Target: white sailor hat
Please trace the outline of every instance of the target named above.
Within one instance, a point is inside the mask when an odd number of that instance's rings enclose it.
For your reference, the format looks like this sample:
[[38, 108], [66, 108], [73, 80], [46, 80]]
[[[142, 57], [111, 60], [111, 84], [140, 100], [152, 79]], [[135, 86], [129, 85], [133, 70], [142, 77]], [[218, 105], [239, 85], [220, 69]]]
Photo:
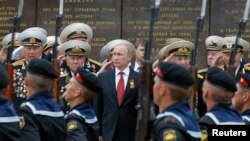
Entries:
[[221, 38], [222, 40], [222, 37], [214, 35], [207, 37], [205, 43], [205, 44], [207, 48], [207, 50], [209, 50], [220, 51], [221, 49], [221, 47], [217, 45], [217, 43]]
[[28, 28], [24, 30], [23, 31], [23, 32], [27, 30], [40, 31], [41, 32], [46, 36], [47, 36], [47, 32], [44, 28], [38, 27], [31, 27], [29, 28]]
[[132, 54], [133, 58], [135, 55], [135, 51], [134, 53], [135, 49], [135, 46], [130, 42], [126, 40], [122, 39], [116, 39], [111, 41], [110, 41], [101, 49], [100, 54], [101, 59], [104, 60], [107, 58], [110, 58], [112, 54], [112, 51], [117, 45], [122, 44], [128, 45], [128, 48], [129, 46], [132, 50], [133, 51]]
[[69, 41], [68, 41], [64, 43], [60, 46], [59, 45], [59, 50], [60, 54], [69, 55], [81, 56], [85, 56], [87, 54], [91, 52], [91, 45], [90, 47], [89, 43], [83, 41], [77, 40], [71, 40]]
[[[3, 39], [2, 42], [2, 46], [7, 46], [11, 44], [12, 34], [13, 33], [11, 33], [7, 34]], [[14, 42], [13, 43], [14, 47], [19, 47], [21, 45], [19, 41], [17, 40], [19, 35], [21, 34], [17, 32], [15, 32], [14, 37]]]
[[63, 43], [69, 40], [77, 38], [86, 38], [87, 42], [90, 42], [93, 36], [93, 32], [92, 28], [88, 25], [84, 23], [73, 23], [65, 27], [62, 31], [60, 35], [60, 39], [62, 43]]
[[47, 39], [45, 35], [41, 31], [37, 30], [26, 30], [24, 31], [20, 34], [18, 38], [19, 42], [21, 42], [21, 44], [25, 46], [26, 45], [39, 46], [43, 46], [46, 42]]
[[[236, 39], [236, 37], [234, 36], [230, 37], [225, 37], [219, 40], [217, 44], [222, 48], [222, 52], [225, 53], [230, 53], [232, 49], [233, 45], [234, 46]], [[241, 38], [239, 38], [237, 48], [237, 52], [247, 52], [248, 54], [249, 50], [249, 42], [248, 42], [245, 40]]]
[[[45, 45], [44, 46], [43, 50], [45, 51], [53, 47], [55, 42], [55, 36], [48, 36], [47, 39], [47, 41]], [[61, 45], [61, 42], [59, 37], [57, 37], [57, 41], [58, 45]]]
[[195, 46], [194, 45], [192, 42], [184, 40], [180, 40], [166, 46], [161, 49], [160, 50], [158, 54], [158, 58], [159, 60], [163, 60], [167, 57], [172, 53], [174, 53], [175, 56], [189, 56], [190, 54], [191, 49]]

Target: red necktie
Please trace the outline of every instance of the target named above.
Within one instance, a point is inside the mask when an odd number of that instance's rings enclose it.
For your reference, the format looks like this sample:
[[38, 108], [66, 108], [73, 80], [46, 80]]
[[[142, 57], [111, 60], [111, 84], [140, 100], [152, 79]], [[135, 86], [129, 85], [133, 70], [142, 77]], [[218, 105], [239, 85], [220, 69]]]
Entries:
[[124, 72], [120, 72], [119, 75], [120, 73], [120, 78], [118, 82], [117, 89], [117, 96], [119, 107], [121, 105], [124, 94], [124, 81], [123, 76]]

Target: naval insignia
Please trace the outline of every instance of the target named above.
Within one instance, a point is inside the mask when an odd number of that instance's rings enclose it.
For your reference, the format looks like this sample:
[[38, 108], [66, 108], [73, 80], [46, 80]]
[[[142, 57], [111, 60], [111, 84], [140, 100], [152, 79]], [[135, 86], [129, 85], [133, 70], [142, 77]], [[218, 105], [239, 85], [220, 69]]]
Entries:
[[207, 141], [208, 139], [208, 134], [206, 130], [202, 130], [201, 133], [201, 141]]
[[36, 39], [34, 38], [30, 38], [29, 42], [30, 40], [30, 43], [35, 43], [36, 41]]
[[164, 132], [163, 137], [163, 141], [175, 141], [176, 139], [176, 134], [174, 130], [168, 130]]
[[19, 126], [21, 130], [23, 128], [25, 124], [24, 117], [19, 117]]
[[68, 123], [67, 126], [67, 130], [68, 132], [72, 132], [73, 130], [77, 128], [77, 123], [74, 121], [72, 121]]
[[130, 86], [130, 89], [134, 89], [135, 87], [135, 83], [133, 79], [132, 78], [129, 82]]

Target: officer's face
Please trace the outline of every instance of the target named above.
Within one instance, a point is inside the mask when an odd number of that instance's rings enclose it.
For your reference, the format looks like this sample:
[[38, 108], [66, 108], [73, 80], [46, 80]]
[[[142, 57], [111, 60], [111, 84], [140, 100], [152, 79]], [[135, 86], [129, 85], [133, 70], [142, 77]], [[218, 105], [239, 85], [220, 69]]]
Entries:
[[221, 55], [221, 52], [212, 50], [208, 50], [207, 53], [207, 62], [208, 66], [211, 66], [212, 63], [216, 58], [220, 53]]
[[237, 91], [236, 91], [234, 96], [232, 100], [232, 104], [234, 108], [235, 107], [236, 110], [241, 113], [242, 111], [243, 113], [243, 108], [245, 101], [246, 103], [246, 98], [250, 96], [249, 95], [250, 93], [245, 91], [246, 92], [244, 92], [239, 84], [237, 84]]
[[189, 64], [189, 59], [190, 61], [189, 56], [184, 55], [182, 56], [175, 56], [174, 54], [173, 58], [173, 62], [177, 64], [184, 66], [182, 67], [188, 68]]
[[65, 85], [66, 90], [63, 94], [63, 96], [62, 96], [66, 101], [70, 103], [70, 101], [71, 101], [78, 97], [79, 96], [80, 88], [78, 87], [79, 85], [76, 79], [75, 78], [71, 78], [66, 86]]
[[43, 51], [42, 47], [38, 46], [28, 45], [29, 46], [25, 45], [24, 46], [23, 51], [23, 55], [24, 57], [28, 62], [32, 60], [32, 59], [39, 58], [42, 56], [42, 51]]
[[86, 58], [82, 56], [68, 55], [66, 57], [66, 61], [68, 66], [72, 72], [76, 72], [77, 68], [79, 67], [83, 67], [85, 59]]
[[113, 51], [112, 54], [112, 59], [113, 65], [119, 69], [119, 70], [123, 70], [127, 67], [130, 62], [132, 57], [128, 54], [128, 50], [127, 46], [121, 44], [121, 45], [116, 46]]

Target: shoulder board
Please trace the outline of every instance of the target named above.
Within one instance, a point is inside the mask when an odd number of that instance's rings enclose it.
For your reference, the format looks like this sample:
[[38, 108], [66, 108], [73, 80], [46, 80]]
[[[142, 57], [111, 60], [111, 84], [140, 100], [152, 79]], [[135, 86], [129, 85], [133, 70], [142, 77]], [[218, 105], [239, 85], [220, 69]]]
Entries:
[[88, 59], [90, 62], [98, 65], [101, 66], [101, 63], [95, 60], [88, 58]]
[[197, 77], [201, 79], [205, 78], [204, 77], [203, 75], [199, 74], [197, 74]]
[[225, 70], [225, 66], [224, 65], [221, 65], [217, 67], [221, 69], [224, 70]]
[[68, 73], [62, 73], [61, 72], [60, 77], [64, 77], [68, 76]]
[[202, 68], [204, 69], [199, 69], [198, 72], [198, 74], [201, 73], [207, 72], [208, 70], [208, 68]]
[[14, 66], [16, 66], [23, 65], [23, 64], [25, 60], [26, 59], [22, 59], [17, 61], [11, 64]]
[[244, 67], [244, 69], [250, 71], [250, 65], [249, 64], [245, 64]]

